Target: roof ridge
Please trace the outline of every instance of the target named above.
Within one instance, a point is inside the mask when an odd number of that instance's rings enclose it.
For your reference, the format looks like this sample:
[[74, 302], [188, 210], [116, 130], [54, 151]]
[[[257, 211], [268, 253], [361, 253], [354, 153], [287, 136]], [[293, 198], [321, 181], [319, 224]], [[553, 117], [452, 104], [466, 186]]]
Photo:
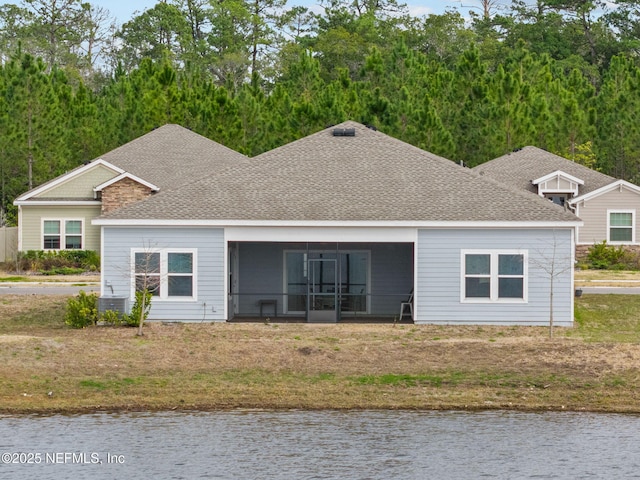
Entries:
[[[568, 222], [578, 221], [575, 216], [548, 203], [489, 179], [453, 161], [424, 150], [359, 123], [348, 120], [258, 155], [245, 162], [232, 164], [180, 187], [162, 191], [139, 204], [133, 204], [113, 212], [107, 217], [113, 219], [248, 221], [397, 221]], [[332, 128], [356, 128], [355, 136], [333, 136]]]

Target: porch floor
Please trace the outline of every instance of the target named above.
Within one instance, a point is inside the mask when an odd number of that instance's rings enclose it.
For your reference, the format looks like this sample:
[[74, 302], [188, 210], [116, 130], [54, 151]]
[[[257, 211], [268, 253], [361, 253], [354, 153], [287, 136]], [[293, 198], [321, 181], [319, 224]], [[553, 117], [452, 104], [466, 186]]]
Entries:
[[[332, 324], [335, 322], [308, 322], [305, 317], [285, 316], [271, 316], [267, 317], [249, 316], [237, 316], [226, 322], [231, 323], [264, 323], [268, 321], [270, 323], [298, 323], [321, 324]], [[348, 316], [340, 319], [336, 324], [414, 324], [413, 320], [407, 315], [400, 321], [396, 321], [397, 317], [383, 316]]]

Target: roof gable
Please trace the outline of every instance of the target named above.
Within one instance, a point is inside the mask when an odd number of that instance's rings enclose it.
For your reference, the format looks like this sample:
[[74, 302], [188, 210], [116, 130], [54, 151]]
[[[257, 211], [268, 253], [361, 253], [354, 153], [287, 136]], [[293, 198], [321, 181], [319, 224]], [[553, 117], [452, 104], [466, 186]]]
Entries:
[[585, 184], [583, 180], [559, 170], [534, 180], [530, 183], [538, 187], [538, 194], [543, 197], [545, 194], [564, 193], [570, 193], [574, 196], [577, 196], [579, 191], [579, 187]]
[[[306, 222], [456, 222], [577, 221], [576, 217], [545, 200], [522, 202], [514, 202], [514, 195], [529, 195], [505, 187], [455, 163], [357, 123], [349, 121], [326, 129], [255, 157], [245, 164], [236, 164], [175, 190], [162, 192], [134, 205], [127, 206], [109, 215], [108, 219], [140, 219], [240, 221]], [[334, 136], [334, 129], [353, 129], [353, 136]]]
[[[156, 191], [162, 188], [174, 188], [201, 178], [226, 166], [249, 161], [246, 156], [176, 124], [167, 124], [127, 143], [90, 162], [33, 189], [17, 198], [14, 203], [19, 205], [28, 200], [34, 200], [36, 196], [45, 201], [49, 200], [48, 192], [78, 177], [99, 166], [107, 167], [112, 173], [112, 177], [104, 176], [90, 185], [87, 195], [92, 196], [92, 190], [97, 187], [103, 188], [108, 180], [117, 181], [114, 177], [125, 174], [131, 179]], [[74, 198], [64, 198], [69, 201]]]
[[562, 180], [563, 179], [580, 185], [584, 185], [584, 180], [578, 178], [559, 170], [556, 171], [532, 181], [533, 185], [537, 185], [544, 182], [548, 182], [549, 180], [556, 179]]
[[533, 146], [529, 146], [502, 156], [479, 165], [473, 168], [475, 172], [492, 178], [504, 184], [517, 189], [538, 193], [535, 181], [560, 172], [569, 178], [573, 177], [573, 181], [580, 180], [584, 183], [579, 183], [578, 195], [583, 195], [617, 181], [614, 177], [609, 176], [562, 157]]
[[129, 142], [99, 157], [121, 168], [121, 169], [162, 189], [174, 188], [211, 174], [220, 168], [248, 161], [248, 157], [179, 125], [167, 124]]
[[146, 187], [147, 187], [153, 191], [159, 191], [159, 187], [136, 176], [126, 172], [112, 178], [105, 182], [97, 186], [93, 190], [96, 192], [102, 191], [105, 188], [126, 178], [127, 178]]
[[[76, 168], [19, 196], [14, 202], [18, 206], [24, 201], [48, 198], [70, 198], [65, 190], [81, 190], [80, 195], [86, 194], [92, 197], [92, 187], [98, 182], [104, 182], [105, 178], [114, 177], [123, 173], [122, 169], [103, 160], [96, 160]], [[88, 185], [81, 187], [77, 184], [82, 184], [88, 182]], [[82, 193], [86, 188], [87, 192]], [[100, 169], [103, 173], [99, 172]]]
[[625, 189], [637, 194], [640, 194], [640, 187], [624, 180], [618, 180], [618, 181], [602, 187], [598, 189], [570, 200], [570, 204], [575, 204], [579, 202], [586, 201], [590, 200], [597, 197], [601, 195], [612, 191], [616, 189], [616, 188]]

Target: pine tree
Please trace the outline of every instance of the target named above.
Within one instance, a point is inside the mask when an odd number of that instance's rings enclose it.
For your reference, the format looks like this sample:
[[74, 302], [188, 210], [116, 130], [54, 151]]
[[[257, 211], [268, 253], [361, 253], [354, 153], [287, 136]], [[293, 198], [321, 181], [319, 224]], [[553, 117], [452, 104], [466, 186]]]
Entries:
[[50, 74], [46, 73], [47, 67], [41, 60], [37, 60], [27, 53], [12, 59], [4, 68], [6, 86], [5, 97], [6, 111], [11, 121], [6, 124], [3, 134], [11, 143], [8, 157], [3, 160], [13, 166], [8, 173], [29, 189], [65, 171], [68, 166], [69, 154], [66, 143], [65, 121], [60, 104], [60, 95], [64, 88], [66, 80], [62, 72], [54, 68]]
[[632, 181], [639, 181], [640, 133], [635, 113], [640, 107], [640, 71], [631, 59], [621, 56], [617, 56], [612, 59], [611, 65], [603, 80], [603, 84], [598, 96], [597, 105], [598, 126], [595, 148], [598, 158], [598, 165], [604, 172], [614, 176]]

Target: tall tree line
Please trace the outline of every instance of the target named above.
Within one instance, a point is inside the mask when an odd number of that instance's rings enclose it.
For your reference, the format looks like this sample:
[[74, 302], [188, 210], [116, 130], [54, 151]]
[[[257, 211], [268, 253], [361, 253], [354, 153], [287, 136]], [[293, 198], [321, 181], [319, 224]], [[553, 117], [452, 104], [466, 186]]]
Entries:
[[14, 198], [28, 189], [166, 123], [178, 123], [238, 151], [252, 156], [347, 119], [373, 125], [390, 135], [470, 167], [526, 145], [538, 146], [618, 177], [640, 182], [640, 131], [636, 119], [640, 101], [639, 90], [640, 1], [607, 2], [578, 0], [498, 1], [477, 0], [470, 21], [454, 8], [441, 15], [414, 17], [397, 0], [323, 0], [321, 14], [277, 0], [164, 0], [118, 27], [105, 10], [79, 0], [24, 0], [20, 5], [0, 5], [0, 214], [4, 222], [15, 223]]

